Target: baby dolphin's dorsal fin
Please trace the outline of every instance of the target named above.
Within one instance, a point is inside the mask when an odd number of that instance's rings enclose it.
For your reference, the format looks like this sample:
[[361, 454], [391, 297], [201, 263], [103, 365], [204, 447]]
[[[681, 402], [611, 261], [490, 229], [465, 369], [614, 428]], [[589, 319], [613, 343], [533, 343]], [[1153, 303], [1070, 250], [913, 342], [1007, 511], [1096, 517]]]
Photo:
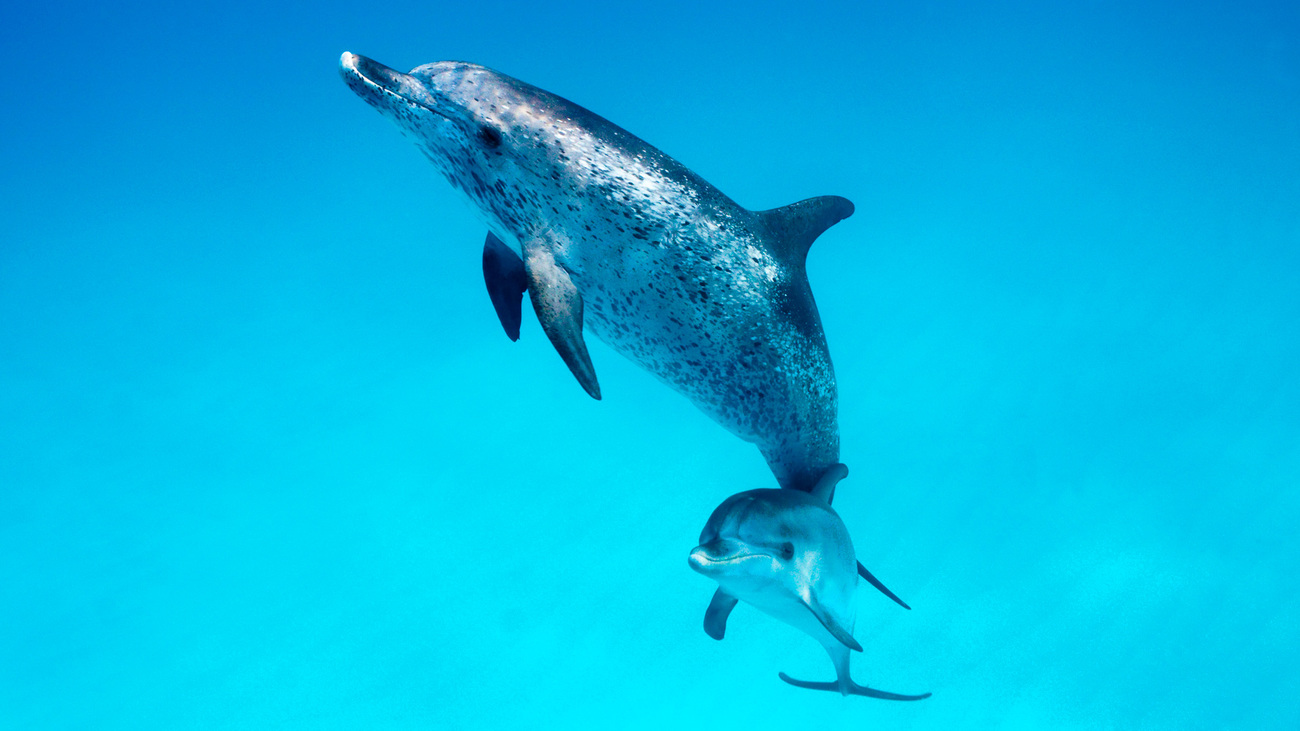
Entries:
[[857, 570], [859, 575], [886, 596], [905, 609], [910, 610], [910, 606], [890, 590], [877, 578], [860, 562], [857, 562]]
[[851, 215], [854, 211], [854, 205], [845, 198], [837, 196], [819, 196], [782, 207], [759, 212], [755, 214], [764, 222], [770, 237], [771, 244], [779, 255], [788, 263], [803, 265], [810, 245], [829, 227]]
[[[848, 467], [840, 462], [830, 466], [823, 474], [811, 491], [812, 494], [824, 500], [829, 505], [833, 499], [836, 485], [848, 475]], [[858, 574], [879, 591], [904, 608], [910, 610], [910, 606], [890, 590], [859, 561], [856, 566]]]

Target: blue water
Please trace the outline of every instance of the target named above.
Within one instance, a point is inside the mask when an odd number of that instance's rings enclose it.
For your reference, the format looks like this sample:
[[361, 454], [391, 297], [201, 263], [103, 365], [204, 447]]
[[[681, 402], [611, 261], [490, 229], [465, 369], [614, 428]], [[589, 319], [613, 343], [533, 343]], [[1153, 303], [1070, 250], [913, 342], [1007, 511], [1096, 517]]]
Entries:
[[[991, 3], [586, 3], [200, 3], [7, 3], [0, 16], [0, 523], [0, 727], [17, 729], [1020, 728], [1300, 728], [1300, 7], [1292, 3]], [[906, 613], [870, 590], [859, 591], [855, 678], [880, 689], [935, 694], [920, 704], [889, 703], [790, 688], [776, 674], [829, 680], [832, 667], [810, 638], [742, 605], [720, 644], [699, 627], [713, 586], [685, 562], [712, 507], [734, 491], [774, 485], [760, 455], [599, 342], [590, 343], [605, 400], [586, 398], [528, 312], [518, 344], [502, 336], [480, 279], [481, 225], [411, 144], [343, 85], [335, 68], [346, 49], [402, 69], [442, 58], [477, 61], [572, 99], [652, 142], [752, 209], [825, 193], [849, 197], [858, 211], [813, 246], [808, 266], [839, 376], [843, 458], [853, 471], [835, 500], [864, 562], [915, 608]]]

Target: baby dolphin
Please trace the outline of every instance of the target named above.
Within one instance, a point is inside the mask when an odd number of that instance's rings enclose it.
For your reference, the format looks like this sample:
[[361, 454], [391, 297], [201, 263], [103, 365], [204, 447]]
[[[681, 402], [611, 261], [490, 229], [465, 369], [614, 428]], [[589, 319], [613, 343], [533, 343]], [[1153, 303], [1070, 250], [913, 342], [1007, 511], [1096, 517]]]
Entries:
[[456, 190], [464, 194], [489, 229], [482, 255], [488, 294], [509, 338], [519, 338], [522, 295], [527, 292], [544, 331], [582, 387], [595, 399], [602, 394], [584, 338], [584, 328], [682, 394], [735, 435], [758, 446], [781, 486], [808, 491], [829, 466], [838, 462], [837, 393], [831, 360], [804, 266], [807, 250], [821, 233], [853, 212], [853, 204], [838, 196], [822, 196], [767, 211], [747, 210], [672, 158], [609, 121], [561, 97], [479, 65], [459, 62], [430, 63], [404, 74], [357, 54], [343, 53], [340, 72], [349, 87], [409, 136]]
[[[712, 513], [688, 562], [693, 569], [720, 584], [704, 620], [707, 633], [720, 639], [726, 615], [739, 599], [819, 640], [836, 666], [836, 682], [813, 682], [794, 679], [782, 672], [779, 678], [798, 687], [891, 700], [922, 700], [931, 694], [905, 695], [882, 691], [856, 684], [850, 677], [850, 650], [863, 651], [852, 635], [855, 619], [853, 600], [858, 578], [856, 556], [846, 526], [829, 504], [816, 493], [830, 491], [822, 484], [813, 493], [783, 489], [756, 489], [731, 496]], [[824, 482], [839, 481], [848, 471], [837, 464]]]

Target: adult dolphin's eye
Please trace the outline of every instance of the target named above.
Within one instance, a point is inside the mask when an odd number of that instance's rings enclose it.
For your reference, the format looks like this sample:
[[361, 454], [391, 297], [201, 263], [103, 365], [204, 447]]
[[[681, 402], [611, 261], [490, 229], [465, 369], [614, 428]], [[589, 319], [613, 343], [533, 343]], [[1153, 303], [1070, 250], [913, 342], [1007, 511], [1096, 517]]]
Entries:
[[502, 139], [500, 134], [496, 129], [485, 125], [480, 127], [478, 134], [479, 139], [490, 149], [494, 149], [500, 146]]
[[787, 542], [782, 544], [778, 547], [779, 555], [786, 560], [793, 558], [794, 552], [793, 543]]

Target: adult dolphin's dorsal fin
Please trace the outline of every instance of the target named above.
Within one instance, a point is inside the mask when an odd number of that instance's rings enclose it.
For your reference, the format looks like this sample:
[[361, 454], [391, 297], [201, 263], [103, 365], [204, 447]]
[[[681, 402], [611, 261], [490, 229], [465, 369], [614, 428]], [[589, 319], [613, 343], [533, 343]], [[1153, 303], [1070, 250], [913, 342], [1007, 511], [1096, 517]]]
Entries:
[[549, 242], [534, 239], [524, 242], [524, 263], [531, 300], [542, 327], [568, 367], [588, 394], [597, 400], [601, 398], [598, 382], [583, 338], [582, 325], [583, 304], [581, 295], [569, 276], [568, 272], [556, 262], [549, 246]]
[[483, 271], [488, 293], [500, 322], [511, 340], [516, 342], [520, 336], [522, 295], [529, 286], [524, 264], [520, 257], [495, 235], [489, 231], [483, 250]]
[[722, 640], [725, 634], [726, 624], [729, 615], [738, 603], [738, 599], [726, 593], [722, 589], [718, 589], [713, 596], [705, 614], [704, 623], [704, 629], [709, 636], [716, 640]]
[[798, 595], [799, 599], [805, 605], [832, 636], [847, 648], [862, 653], [863, 649], [840, 620], [833, 615], [820, 603], [812, 592], [810, 587], [802, 587]]
[[854, 213], [854, 205], [845, 198], [837, 196], [821, 196], [804, 200], [784, 207], [756, 212], [766, 227], [772, 245], [787, 263], [795, 263], [802, 266], [810, 246], [826, 229]]
[[810, 491], [813, 495], [825, 501], [828, 505], [832, 502], [836, 485], [848, 475], [848, 467], [841, 463], [835, 463], [828, 468]]

